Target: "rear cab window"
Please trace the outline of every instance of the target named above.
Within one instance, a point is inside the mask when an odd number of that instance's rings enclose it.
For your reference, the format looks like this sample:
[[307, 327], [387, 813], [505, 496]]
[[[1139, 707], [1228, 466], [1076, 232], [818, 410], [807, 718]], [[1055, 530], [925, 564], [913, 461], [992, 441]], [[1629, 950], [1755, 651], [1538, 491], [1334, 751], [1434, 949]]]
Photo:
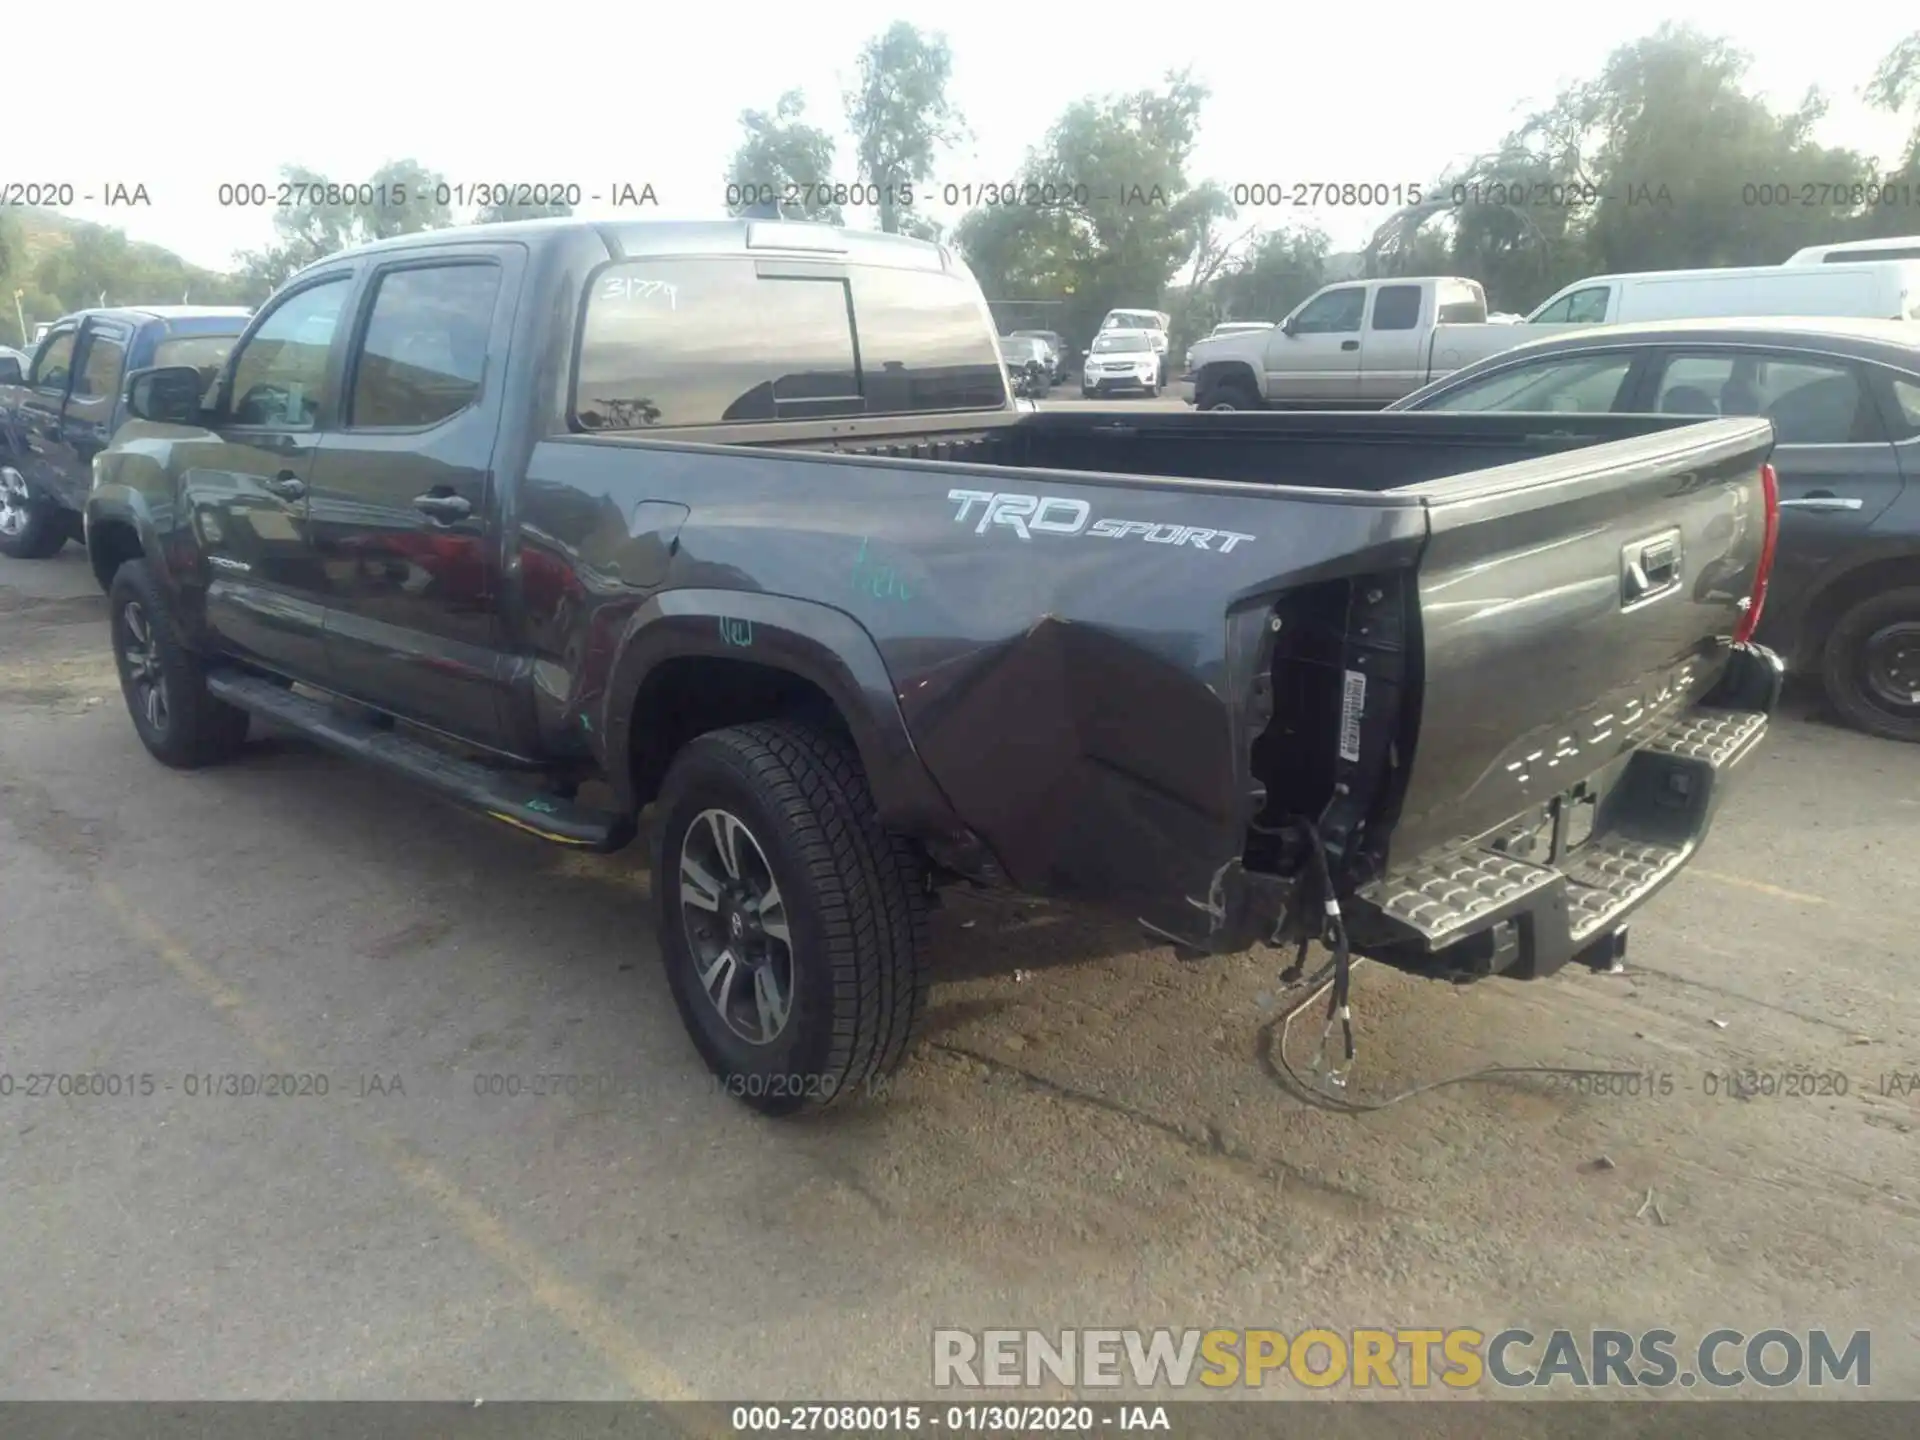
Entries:
[[571, 417], [582, 431], [604, 431], [1005, 408], [1008, 403], [997, 336], [985, 322], [973, 287], [951, 274], [876, 266], [835, 266], [728, 256], [624, 260], [602, 268], [589, 283]]

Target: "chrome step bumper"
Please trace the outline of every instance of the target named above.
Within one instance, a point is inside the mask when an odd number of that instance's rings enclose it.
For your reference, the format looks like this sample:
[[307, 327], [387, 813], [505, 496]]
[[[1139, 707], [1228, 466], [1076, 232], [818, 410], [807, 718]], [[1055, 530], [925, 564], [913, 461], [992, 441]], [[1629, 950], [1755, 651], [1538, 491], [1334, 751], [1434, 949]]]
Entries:
[[1639, 747], [1605, 800], [1605, 824], [1557, 864], [1541, 864], [1495, 848], [1498, 835], [1422, 856], [1358, 890], [1355, 898], [1372, 946], [1404, 950], [1409, 943], [1432, 955], [1473, 961], [1462, 949], [1488, 952], [1476, 968], [1525, 975], [1547, 974], [1616, 930], [1628, 915], [1666, 883], [1693, 856], [1725, 791], [1724, 775], [1756, 747], [1768, 727], [1765, 712], [1700, 707]]

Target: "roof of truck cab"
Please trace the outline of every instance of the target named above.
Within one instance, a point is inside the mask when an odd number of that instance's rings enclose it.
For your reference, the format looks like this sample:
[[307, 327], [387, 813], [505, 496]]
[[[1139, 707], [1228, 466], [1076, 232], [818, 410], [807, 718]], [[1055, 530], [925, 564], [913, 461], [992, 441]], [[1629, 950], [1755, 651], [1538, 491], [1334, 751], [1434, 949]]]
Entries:
[[921, 269], [962, 269], [958, 256], [944, 245], [903, 236], [792, 220], [734, 219], [681, 221], [671, 220], [593, 220], [572, 216], [458, 226], [377, 240], [330, 255], [307, 269], [345, 259], [391, 251], [428, 249], [499, 240], [518, 240], [537, 245], [569, 234], [591, 233], [599, 236], [616, 257], [792, 254], [801, 253], [861, 264]]
[[154, 320], [170, 322], [216, 319], [235, 319], [244, 321], [252, 315], [250, 308], [239, 306], [220, 306], [165, 305], [159, 306], [125, 306], [91, 307], [66, 314], [53, 324], [58, 324], [89, 318], [117, 319], [136, 324]]
[[1475, 365], [1553, 349], [1576, 349], [1599, 345], [1628, 345], [1696, 341], [1721, 344], [1794, 344], [1814, 347], [1826, 342], [1860, 354], [1911, 367], [1920, 362], [1920, 322], [1885, 319], [1858, 319], [1839, 317], [1765, 316], [1757, 317], [1714, 317], [1586, 326], [1537, 339], [1496, 353]]

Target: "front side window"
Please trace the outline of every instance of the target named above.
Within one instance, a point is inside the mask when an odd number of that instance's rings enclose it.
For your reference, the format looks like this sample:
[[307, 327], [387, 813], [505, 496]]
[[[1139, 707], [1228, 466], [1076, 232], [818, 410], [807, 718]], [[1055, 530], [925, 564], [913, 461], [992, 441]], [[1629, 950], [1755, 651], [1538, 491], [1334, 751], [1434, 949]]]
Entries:
[[325, 395], [329, 353], [350, 286], [348, 276], [339, 276], [295, 292], [269, 313], [234, 360], [231, 418], [235, 425], [295, 430], [311, 429]]
[[418, 428], [436, 424], [464, 410], [480, 396], [500, 279], [498, 267], [485, 263], [465, 263], [394, 270], [380, 277], [366, 329], [353, 362], [354, 381], [348, 425], [357, 428]]
[[1402, 331], [1417, 328], [1421, 303], [1421, 288], [1414, 285], [1389, 285], [1380, 287], [1375, 295], [1371, 328], [1376, 331]]
[[1555, 301], [1533, 317], [1531, 323], [1601, 323], [1605, 320], [1610, 290], [1605, 286], [1595, 286], [1575, 291]]
[[155, 367], [184, 366], [196, 369], [201, 377], [203, 391], [212, 384], [232, 350], [238, 335], [212, 335], [171, 336], [160, 340], [155, 344], [153, 363]]
[[77, 332], [73, 327], [47, 336], [36, 355], [29, 383], [36, 388], [65, 391], [71, 376], [71, 369]]
[[125, 339], [110, 332], [90, 329], [81, 348], [79, 368], [74, 378], [73, 395], [77, 398], [99, 399], [115, 396], [122, 373], [126, 351]]
[[1501, 411], [1519, 412], [1606, 413], [1613, 408], [1633, 361], [1629, 353], [1544, 359], [1510, 367], [1463, 383], [1419, 408], [1431, 410], [1478, 412]]
[[1296, 318], [1294, 329], [1295, 334], [1347, 333], [1360, 331], [1367, 293], [1364, 288], [1356, 286], [1326, 292], [1309, 301]]

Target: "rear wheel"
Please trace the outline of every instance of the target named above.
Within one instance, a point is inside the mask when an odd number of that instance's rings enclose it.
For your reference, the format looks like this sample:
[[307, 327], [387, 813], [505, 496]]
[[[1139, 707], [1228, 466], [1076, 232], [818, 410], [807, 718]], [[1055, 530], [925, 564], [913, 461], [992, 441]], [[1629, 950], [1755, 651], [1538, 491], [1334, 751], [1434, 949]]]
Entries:
[[129, 713], [142, 742], [155, 758], [174, 768], [197, 768], [231, 757], [246, 741], [248, 713], [215, 698], [206, 687], [204, 662], [180, 641], [167, 600], [143, 559], [123, 563], [116, 572], [109, 593], [111, 643]]
[[692, 1040], [723, 1089], [760, 1112], [780, 1116], [841, 1101], [898, 1066], [926, 1002], [925, 890], [918, 862], [904, 843], [884, 833], [855, 753], [838, 737], [788, 721], [728, 728], [699, 737], [679, 752], [663, 782], [654, 861], [659, 898], [660, 945], [674, 998]]
[[0, 552], [15, 559], [38, 559], [50, 557], [63, 547], [70, 535], [70, 523], [66, 515], [50, 499], [31, 490], [21, 472], [12, 466], [0, 466]]
[[1840, 617], [1827, 638], [1821, 669], [1824, 689], [1835, 709], [1853, 726], [1886, 738], [1920, 743], [1920, 587], [1907, 587], [1876, 595], [1857, 604]]

